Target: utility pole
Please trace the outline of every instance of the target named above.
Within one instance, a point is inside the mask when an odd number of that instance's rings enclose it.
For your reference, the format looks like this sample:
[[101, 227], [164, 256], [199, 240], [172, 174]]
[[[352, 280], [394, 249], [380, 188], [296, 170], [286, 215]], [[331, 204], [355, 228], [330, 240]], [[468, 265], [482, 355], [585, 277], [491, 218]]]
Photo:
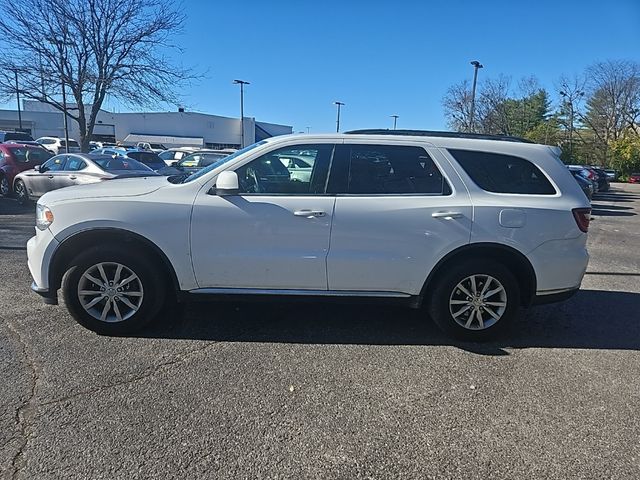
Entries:
[[14, 70], [15, 80], [16, 92], [17, 104], [17, 108], [19, 124], [19, 130], [22, 131], [22, 120], [21, 113], [20, 96], [18, 80], [18, 73], [17, 69]]
[[244, 85], [251, 84], [246, 81], [236, 79], [232, 83], [240, 85], [240, 96], [241, 128], [241, 148], [245, 147], [244, 124], [244, 102], [243, 93]]
[[484, 67], [479, 61], [475, 60], [470, 62], [474, 69], [474, 73], [472, 89], [471, 107], [470, 114], [470, 131], [473, 132], [475, 131], [474, 119], [475, 111], [475, 103], [476, 89], [478, 70]]
[[394, 119], [393, 128], [393, 130], [396, 130], [397, 122], [397, 118], [398, 120], [399, 116], [395, 114], [390, 116]]
[[337, 107], [337, 119], [336, 123], [337, 125], [336, 132], [339, 133], [340, 127], [340, 118], [341, 106], [345, 105], [345, 104], [339, 101], [335, 101], [334, 103]]

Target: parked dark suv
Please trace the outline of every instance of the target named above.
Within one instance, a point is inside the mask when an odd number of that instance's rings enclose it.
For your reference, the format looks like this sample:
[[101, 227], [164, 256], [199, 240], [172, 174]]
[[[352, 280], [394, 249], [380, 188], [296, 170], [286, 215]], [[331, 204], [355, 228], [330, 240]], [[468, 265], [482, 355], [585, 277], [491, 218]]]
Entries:
[[11, 141], [27, 141], [32, 142], [34, 140], [31, 135], [23, 132], [11, 131], [0, 131], [0, 143]]
[[34, 146], [14, 143], [8, 143], [6, 144], [0, 144], [0, 194], [5, 197], [11, 195], [12, 191], [12, 187], [15, 175], [23, 171], [33, 169], [35, 166], [40, 165], [50, 158], [53, 154], [43, 148]]

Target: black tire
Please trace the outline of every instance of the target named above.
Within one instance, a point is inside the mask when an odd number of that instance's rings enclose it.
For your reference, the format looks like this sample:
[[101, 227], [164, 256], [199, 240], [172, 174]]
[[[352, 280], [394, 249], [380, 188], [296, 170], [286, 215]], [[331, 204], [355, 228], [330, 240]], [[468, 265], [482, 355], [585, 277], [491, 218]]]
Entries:
[[25, 206], [29, 205], [30, 201], [27, 190], [26, 186], [22, 180], [19, 179], [15, 181], [14, 188], [14, 193], [17, 201], [20, 205]]
[[10, 197], [11, 193], [11, 188], [8, 180], [6, 176], [4, 175], [0, 175], [0, 196], [5, 197]]
[[[69, 311], [76, 321], [85, 327], [100, 334], [111, 335], [121, 335], [138, 331], [156, 319], [163, 306], [167, 307], [167, 299], [174, 295], [166, 295], [169, 283], [169, 277], [149, 259], [140, 253], [124, 251], [113, 247], [95, 247], [77, 256], [71, 263], [69, 270], [63, 280], [63, 298]], [[94, 316], [83, 306], [80, 297], [80, 287], [92, 290], [101, 288], [99, 284], [91, 282], [84, 276], [86, 272], [91, 273], [98, 264], [102, 265], [108, 279], [115, 278], [116, 265], [121, 264], [126, 275], [127, 269], [138, 278], [119, 289], [126, 290], [133, 285], [144, 295], [125, 298], [135, 303], [140, 302], [136, 310], [127, 307], [119, 295], [134, 295], [134, 291], [119, 294], [114, 292], [118, 284], [107, 288], [110, 293], [120, 298], [107, 297], [108, 292], [104, 293], [105, 297], [92, 309]], [[112, 321], [105, 321], [95, 317], [96, 311], [101, 311], [108, 301], [112, 301], [108, 311]], [[117, 321], [114, 304], [118, 304], [118, 315], [130, 314], [127, 318]], [[91, 297], [84, 296], [85, 299], [97, 298], [99, 294]], [[100, 281], [99, 275], [93, 277]]]
[[[485, 341], [493, 338], [505, 331], [517, 315], [520, 305], [520, 289], [516, 279], [509, 269], [497, 261], [483, 260], [468, 260], [447, 270], [435, 279], [430, 293], [427, 299], [428, 303], [427, 308], [432, 319], [444, 332], [457, 338], [468, 341]], [[461, 302], [473, 301], [473, 297], [469, 297], [457, 287], [463, 282], [463, 286], [470, 285], [472, 275], [477, 285], [477, 289], [481, 290], [489, 276], [493, 278], [485, 293], [490, 293], [500, 286], [504, 289], [484, 300], [493, 303], [505, 303], [505, 307], [485, 306], [478, 305], [480, 317], [486, 317], [486, 325], [482, 329], [476, 315], [472, 320], [468, 328], [466, 326], [470, 316], [476, 305], [468, 305]], [[495, 320], [486, 309], [490, 309], [495, 314], [499, 314], [499, 319]], [[451, 312], [458, 307], [451, 305], [449, 301], [460, 302], [458, 311]], [[460, 313], [458, 312], [468, 306], [469, 310]], [[480, 298], [475, 301], [482, 302]], [[459, 315], [454, 318], [454, 313]]]

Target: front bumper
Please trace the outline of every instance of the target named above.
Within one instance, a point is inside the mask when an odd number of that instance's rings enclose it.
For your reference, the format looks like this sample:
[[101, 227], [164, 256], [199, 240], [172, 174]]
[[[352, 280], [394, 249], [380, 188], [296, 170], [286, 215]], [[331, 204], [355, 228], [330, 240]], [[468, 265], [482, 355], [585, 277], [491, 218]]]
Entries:
[[47, 304], [57, 304], [57, 291], [51, 291], [49, 283], [49, 275], [52, 258], [55, 251], [59, 244], [49, 229], [43, 230], [36, 229], [36, 235], [27, 242], [27, 250], [28, 266], [33, 279], [32, 290], [42, 296]]
[[51, 293], [48, 288], [44, 288], [38, 287], [34, 280], [31, 285], [31, 290], [38, 294], [42, 297], [45, 304], [52, 305], [58, 305], [58, 300], [56, 292]]

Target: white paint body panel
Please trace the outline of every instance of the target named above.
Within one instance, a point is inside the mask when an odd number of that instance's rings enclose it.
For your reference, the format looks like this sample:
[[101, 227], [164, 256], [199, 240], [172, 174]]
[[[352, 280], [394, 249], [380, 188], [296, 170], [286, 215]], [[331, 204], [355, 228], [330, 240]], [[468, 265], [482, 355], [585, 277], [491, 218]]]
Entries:
[[[330, 231], [335, 198], [320, 196], [286, 196], [238, 195], [221, 197], [201, 191], [196, 200], [193, 211], [192, 237], [193, 263], [198, 285], [202, 288], [212, 287], [306, 289], [327, 290], [326, 256], [329, 248]], [[295, 216], [294, 211], [320, 211], [325, 213], [320, 217]]]

